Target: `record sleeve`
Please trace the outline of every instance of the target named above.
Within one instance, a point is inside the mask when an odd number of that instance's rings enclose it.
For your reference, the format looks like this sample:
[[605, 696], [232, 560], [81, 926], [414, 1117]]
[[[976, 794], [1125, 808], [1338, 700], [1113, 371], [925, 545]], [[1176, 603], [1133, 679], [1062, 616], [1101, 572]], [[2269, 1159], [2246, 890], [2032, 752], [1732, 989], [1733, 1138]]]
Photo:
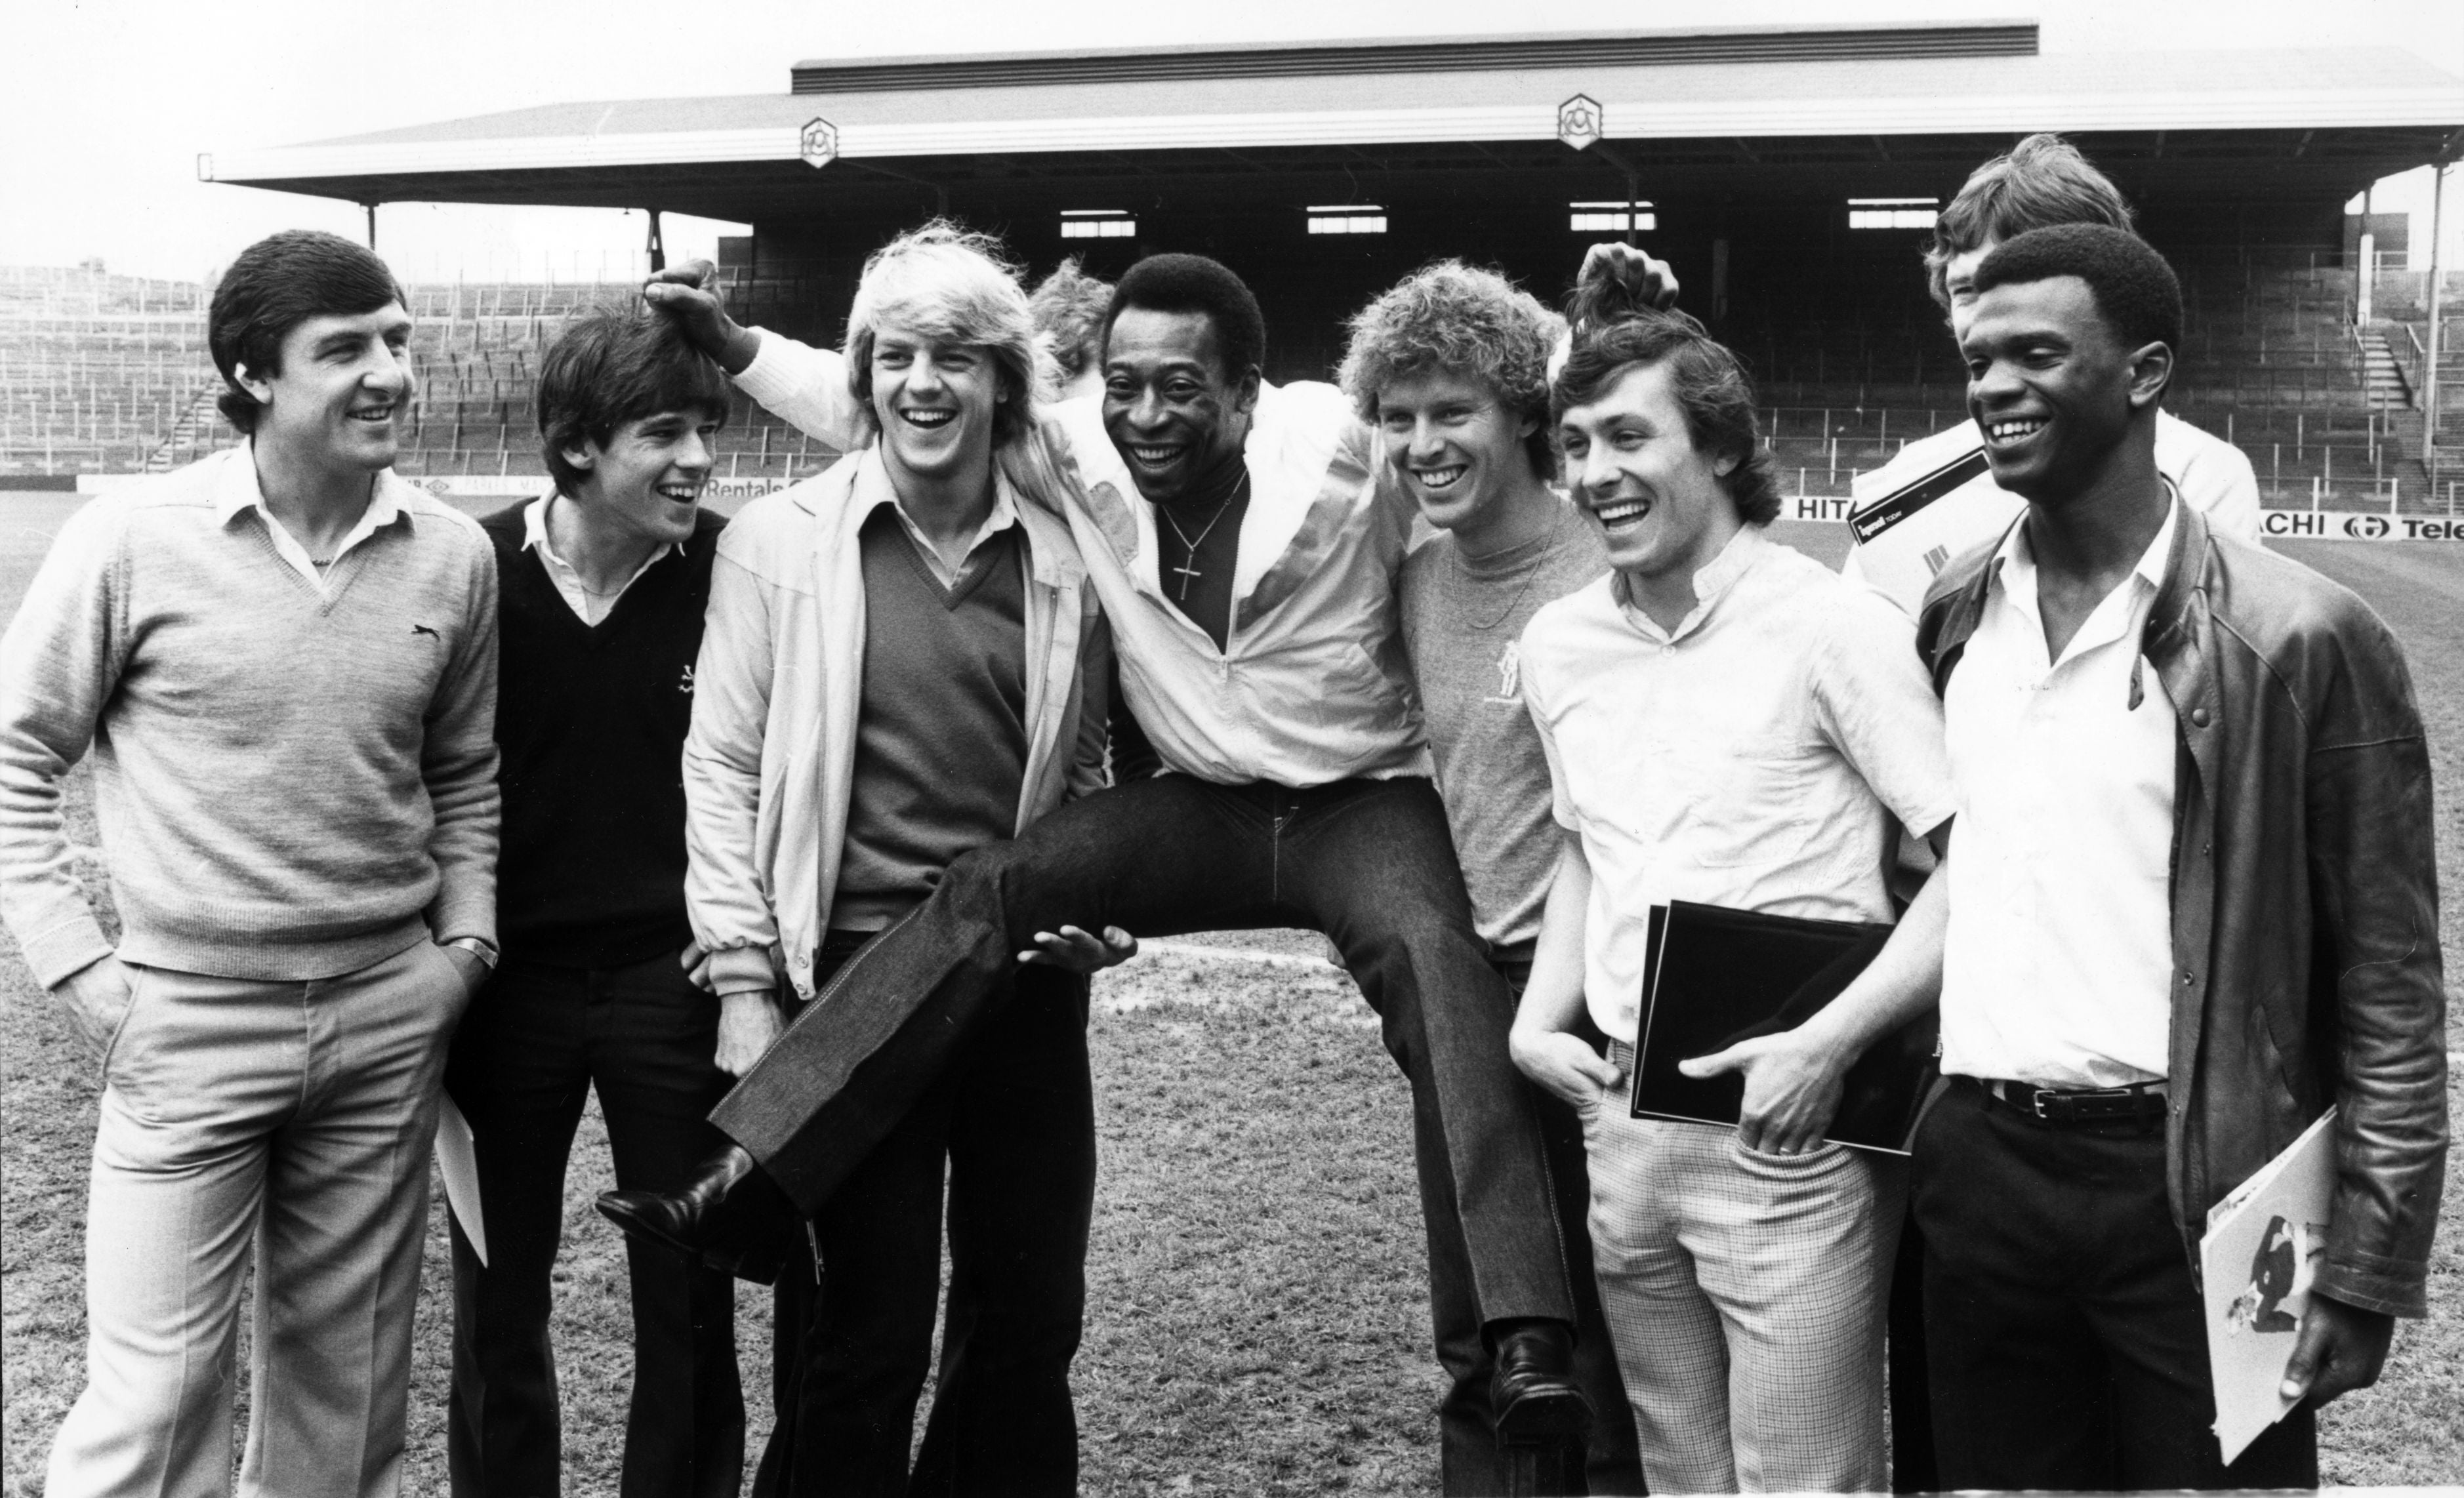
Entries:
[[[1679, 1072], [1678, 1062], [1711, 1054], [1750, 1037], [1792, 1030], [1838, 995], [1878, 955], [1894, 928], [1888, 925], [1796, 918], [1675, 900], [1651, 912], [1633, 1092], [1632, 1115], [1734, 1126], [1740, 1115], [1745, 1079], [1735, 1074], [1697, 1080]], [[1846, 1073], [1841, 1102], [1824, 1137], [1850, 1146], [1903, 1155], [1930, 1077], [1937, 1034], [1936, 1013], [1930, 1010], [1875, 1042]]]

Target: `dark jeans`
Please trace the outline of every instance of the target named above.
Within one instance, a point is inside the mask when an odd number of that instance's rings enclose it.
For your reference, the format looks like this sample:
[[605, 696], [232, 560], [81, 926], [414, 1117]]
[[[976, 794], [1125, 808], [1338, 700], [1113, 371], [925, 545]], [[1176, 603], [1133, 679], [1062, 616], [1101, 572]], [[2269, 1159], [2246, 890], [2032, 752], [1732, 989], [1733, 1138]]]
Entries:
[[[684, 1185], [698, 1161], [725, 1143], [704, 1117], [729, 1081], [714, 1063], [717, 1005], [667, 956], [614, 971], [556, 968], [508, 958], [473, 1002], [453, 1041], [445, 1083], [473, 1128], [490, 1263], [483, 1268], [457, 1223], [453, 1226], [454, 1337], [448, 1439], [451, 1488], [458, 1498], [561, 1492], [560, 1416], [554, 1355], [550, 1343], [551, 1273], [563, 1227], [565, 1165], [587, 1091], [597, 1089], [620, 1188], [666, 1191]], [[732, 1279], [689, 1266], [663, 1248], [627, 1243], [635, 1358], [620, 1489], [627, 1498], [735, 1495], [741, 1476], [745, 1421], [735, 1352]]]
[[[793, 1256], [777, 1288], [776, 1421], [752, 1488], [756, 1498], [981, 1494], [1069, 1496], [1077, 1487], [1077, 1433], [1068, 1375], [1081, 1333], [1096, 1164], [1088, 1049], [1086, 980], [1054, 968], [1020, 968], [1010, 999], [812, 1220], [821, 1273], [808, 1253]], [[946, 1157], [951, 1275], [938, 1377], [921, 1450], [909, 1475], [914, 1411], [927, 1376], [940, 1279]], [[862, 944], [833, 934], [822, 958], [832, 966]]]
[[2218, 1459], [2202, 1302], [2167, 1204], [2163, 1123], [2055, 1128], [1958, 1080], [1933, 1108], [1918, 1136], [1912, 1173], [1916, 1217], [1925, 1236], [1925, 1295], [1939, 1478], [1945, 1488], [2147, 1489], [2316, 1487], [2315, 1417], [2297, 1409], [2227, 1467]]
[[1060, 807], [1017, 840], [980, 847], [952, 863], [935, 895], [849, 962], [712, 1116], [807, 1211], [826, 1198], [949, 1066], [959, 1045], [1000, 1007], [1003, 980], [1035, 931], [1116, 924], [1142, 936], [1293, 925], [1316, 928], [1331, 937], [1382, 1022], [1384, 1044], [1412, 1083], [1417, 1119], [1439, 1135], [1481, 1319], [1537, 1316], [1572, 1321], [1573, 1306], [1536, 1111], [1507, 1052], [1513, 1002], [1477, 937], [1440, 801], [1427, 780], [1349, 781], [1299, 791], [1264, 782], [1231, 787], [1169, 774], [1116, 787]]
[[[1489, 1399], [1493, 1363], [1472, 1290], [1467, 1256], [1462, 1232], [1452, 1229], [1453, 1216], [1442, 1135], [1431, 1128], [1416, 1127], [1415, 1139], [1428, 1235], [1432, 1311], [1438, 1355], [1450, 1381], [1439, 1410], [1442, 1487], [1447, 1495], [1496, 1495], [1510, 1489], [1493, 1429]], [[1571, 1107], [1528, 1082], [1529, 1099], [1539, 1114], [1557, 1219], [1568, 1260], [1576, 1333], [1574, 1374], [1595, 1413], [1586, 1454], [1584, 1492], [1598, 1495], [1647, 1493], [1639, 1459], [1638, 1438], [1595, 1281], [1588, 1225], [1589, 1188], [1587, 1156], [1580, 1118]], [[1529, 955], [1498, 956], [1491, 963], [1519, 997], [1530, 973]]]

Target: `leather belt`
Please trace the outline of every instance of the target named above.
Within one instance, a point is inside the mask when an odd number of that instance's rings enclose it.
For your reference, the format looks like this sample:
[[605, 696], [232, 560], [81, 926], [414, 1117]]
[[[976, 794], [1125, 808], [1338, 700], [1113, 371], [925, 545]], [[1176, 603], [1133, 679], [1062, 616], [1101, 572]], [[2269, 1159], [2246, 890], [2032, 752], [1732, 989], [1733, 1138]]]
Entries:
[[1981, 1079], [1978, 1085], [1992, 1097], [2045, 1123], [2060, 1126], [2133, 1122], [2164, 1117], [2167, 1107], [2167, 1082], [2163, 1080], [2116, 1088], [2082, 1090], [2047, 1089], [2030, 1083], [1998, 1079]]

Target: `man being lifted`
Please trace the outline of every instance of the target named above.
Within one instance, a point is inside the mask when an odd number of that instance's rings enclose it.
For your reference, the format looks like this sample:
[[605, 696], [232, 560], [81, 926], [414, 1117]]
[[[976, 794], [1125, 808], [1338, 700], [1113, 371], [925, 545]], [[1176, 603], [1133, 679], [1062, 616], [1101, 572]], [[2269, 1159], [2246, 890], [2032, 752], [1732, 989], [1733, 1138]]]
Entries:
[[[1395, 587], [1413, 506], [1380, 473], [1375, 437], [1332, 386], [1263, 381], [1265, 328], [1254, 296], [1229, 269], [1201, 256], [1167, 254], [1142, 260], [1124, 276], [1108, 315], [1104, 394], [1054, 407], [1005, 462], [1023, 490], [1067, 516], [1115, 635], [1123, 694], [1163, 770], [1060, 809], [1016, 842], [988, 845], [956, 861], [931, 898], [850, 962], [714, 1116], [737, 1144], [688, 1192], [637, 1203], [632, 1226], [697, 1246], [709, 1208], [758, 1164], [803, 1206], [824, 1200], [897, 1120], [985, 1011], [1016, 954], [1065, 922], [1152, 936], [1198, 930], [1305, 925], [1330, 935], [1382, 1021], [1385, 1045], [1411, 1081], [1424, 1137], [1422, 1201], [1432, 1235], [1460, 1237], [1494, 1367], [1492, 1410], [1502, 1441], [1563, 1442], [1588, 1427], [1592, 1411], [1571, 1377], [1573, 1305], [1535, 1112], [1507, 1054], [1512, 999], [1477, 935], [1397, 650]], [[757, 400], [816, 436], [847, 446], [862, 421], [841, 357], [732, 323], [694, 268], [647, 289]], [[812, 953], [786, 952], [790, 977], [809, 983]]]

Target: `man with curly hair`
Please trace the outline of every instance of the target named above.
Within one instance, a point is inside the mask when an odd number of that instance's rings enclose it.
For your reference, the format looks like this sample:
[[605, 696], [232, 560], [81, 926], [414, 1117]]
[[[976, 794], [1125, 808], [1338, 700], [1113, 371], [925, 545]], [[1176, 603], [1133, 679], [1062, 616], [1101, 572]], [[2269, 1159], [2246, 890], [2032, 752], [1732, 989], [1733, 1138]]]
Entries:
[[[1402, 636], [1435, 764], [1435, 776], [1488, 962], [1519, 996], [1527, 978], [1557, 852], [1546, 757], [1520, 694], [1519, 637], [1534, 611], [1609, 570], [1603, 540], [1550, 484], [1556, 459], [1548, 430], [1548, 361], [1565, 327], [1561, 319], [1496, 273], [1447, 260], [1418, 271], [1356, 314], [1338, 381], [1364, 420], [1379, 430], [1390, 474], [1433, 531], [1407, 555], [1398, 579]], [[1584, 1214], [1590, 1197], [1580, 1121], [1567, 1104], [1533, 1087], [1576, 1307], [1575, 1376], [1598, 1411], [1588, 1444], [1586, 1485], [1591, 1493], [1642, 1492], [1632, 1421], [1616, 1416], [1624, 1399], [1592, 1273]], [[1490, 1429], [1489, 1365], [1460, 1235], [1430, 1233], [1432, 1308], [1439, 1355], [1451, 1381], [1440, 1410], [1441, 1470], [1447, 1493], [1496, 1493], [1509, 1488]], [[1423, 1127], [1415, 1140], [1423, 1161], [1442, 1147]]]

